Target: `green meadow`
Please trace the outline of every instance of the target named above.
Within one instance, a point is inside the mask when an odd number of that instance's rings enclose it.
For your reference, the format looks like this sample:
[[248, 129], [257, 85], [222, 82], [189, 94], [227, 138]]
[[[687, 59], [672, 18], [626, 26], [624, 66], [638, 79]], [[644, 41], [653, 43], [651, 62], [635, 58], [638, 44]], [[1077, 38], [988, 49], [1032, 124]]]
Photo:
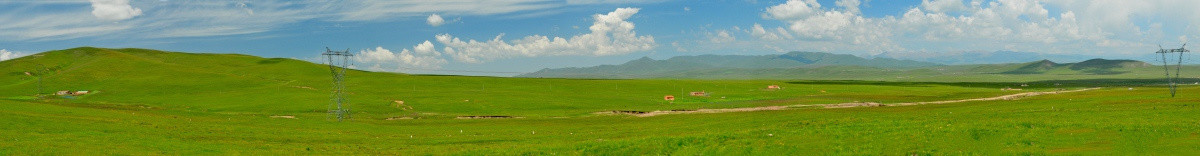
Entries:
[[[1003, 74], [992, 72], [934, 74], [897, 79], [895, 75], [874, 75], [869, 72], [839, 80], [601, 79], [515, 78], [404, 74], [360, 71], [348, 71], [347, 88], [352, 118], [338, 123], [327, 115], [332, 85], [328, 66], [298, 60], [230, 54], [179, 53], [144, 49], [111, 49], [86, 47], [45, 52], [0, 63], [0, 106], [0, 148], [0, 155], [78, 155], [82, 154], [179, 155], [214, 155], [375, 154], [398, 155], [911, 155], [1136, 155], [1188, 155], [1200, 153], [1200, 86], [1183, 85], [1172, 99], [1160, 76], [1162, 68], [1130, 68], [1117, 74], [1083, 75], [1075, 73]], [[780, 110], [661, 115], [648, 117], [607, 113], [615, 111], [643, 112], [712, 110], [716, 109], [874, 102], [883, 104], [987, 98], [1022, 93], [1097, 88], [1101, 89], [1000, 100], [921, 105], [838, 108], [790, 107]], [[985, 65], [933, 67], [914, 71], [948, 68], [961, 70], [991, 68]], [[74, 96], [50, 95], [61, 90], [88, 90], [90, 94]], [[467, 116], [496, 116], [504, 118], [462, 119]], [[708, 96], [689, 96], [689, 92], [706, 92]], [[678, 98], [672, 102], [663, 99], [667, 94]], [[766, 89], [775, 84], [783, 89]]]

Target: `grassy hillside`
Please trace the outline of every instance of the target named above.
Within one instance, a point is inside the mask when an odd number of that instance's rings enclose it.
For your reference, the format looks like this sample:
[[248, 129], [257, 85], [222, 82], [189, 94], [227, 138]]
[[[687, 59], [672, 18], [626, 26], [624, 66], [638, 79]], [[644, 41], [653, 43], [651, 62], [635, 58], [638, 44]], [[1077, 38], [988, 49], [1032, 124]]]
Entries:
[[[85, 47], [47, 52], [1, 62], [0, 87], [0, 125], [0, 155], [158, 154], [165, 155], [299, 154], [462, 155], [494, 154], [501, 155], [732, 155], [799, 154], [860, 155], [962, 154], [983, 155], [1102, 154], [1146, 154], [1185, 155], [1200, 152], [1196, 142], [1200, 124], [1196, 124], [1199, 86], [1183, 86], [1178, 98], [1169, 98], [1159, 79], [1105, 79], [1148, 71], [1134, 70], [1117, 75], [965, 74], [951, 76], [903, 77], [903, 81], [819, 80], [690, 80], [664, 79], [620, 80], [516, 78], [422, 75], [352, 71], [348, 72], [349, 102], [355, 117], [343, 123], [326, 119], [330, 82], [327, 66], [297, 60], [229, 54], [178, 53], [143, 49], [113, 49]], [[895, 103], [969, 99], [1023, 93], [1104, 86], [1099, 90], [1030, 97], [1013, 100], [981, 101], [933, 105], [844, 108], [790, 107], [782, 110], [707, 114], [685, 114], [648, 117], [596, 114], [615, 110], [630, 111], [685, 110], [857, 102]], [[49, 69], [43, 75], [46, 94], [59, 90], [90, 90], [93, 94], [70, 97], [33, 98], [38, 79], [23, 72]], [[936, 73], [972, 70], [993, 73], [1015, 70], [1018, 65], [970, 65], [908, 71]], [[855, 67], [828, 67], [824, 74], [886, 73]], [[455, 119], [460, 116], [513, 116], [507, 119]], [[707, 91], [710, 96], [684, 96], [691, 91]], [[394, 107], [396, 99], [404, 101], [412, 110]], [[674, 103], [662, 100], [664, 94], [679, 97]], [[765, 89], [769, 85], [780, 85], [782, 90]], [[416, 119], [385, 120], [394, 117], [412, 117]]]
[[[945, 89], [933, 92], [917, 94], [910, 93], [923, 88], [847, 84], [828, 85], [803, 81], [755, 80], [589, 80], [412, 75], [358, 71], [350, 71], [347, 82], [352, 108], [360, 117], [379, 119], [422, 112], [424, 117], [445, 118], [473, 115], [493, 115], [535, 117], [574, 116], [589, 115], [594, 112], [617, 110], [635, 110], [639, 111], [760, 106], [771, 105], [837, 103], [859, 101], [869, 96], [882, 102], [950, 99], [946, 95], [994, 96], [1007, 93], [995, 89], [1018, 84], [1016, 83], [983, 84], [972, 86], [927, 84]], [[226, 113], [271, 115], [276, 114], [321, 116], [329, 101], [331, 84], [327, 66], [297, 60], [229, 54], [200, 54], [169, 52], [141, 49], [110, 49], [85, 47], [47, 52], [0, 63], [3, 73], [11, 73], [3, 79], [13, 83], [1, 87], [0, 93], [11, 98], [28, 97], [37, 89], [36, 77], [22, 75], [27, 71], [34, 71], [39, 63], [52, 70], [44, 75], [44, 95], [61, 90], [91, 90], [99, 93], [79, 97], [49, 99], [54, 102], [73, 103], [99, 103], [125, 106]], [[415, 108], [415, 113], [393, 107], [397, 99]], [[698, 91], [710, 92], [710, 96], [694, 97], [683, 95]], [[666, 95], [682, 96], [677, 101], [667, 102], [661, 99]], [[781, 85], [786, 90], [766, 90], [767, 85]], [[880, 90], [849, 94], [833, 94], [855, 90]], [[773, 103], [780, 100], [791, 103]], [[879, 97], [909, 97], [905, 98], [883, 98]]]

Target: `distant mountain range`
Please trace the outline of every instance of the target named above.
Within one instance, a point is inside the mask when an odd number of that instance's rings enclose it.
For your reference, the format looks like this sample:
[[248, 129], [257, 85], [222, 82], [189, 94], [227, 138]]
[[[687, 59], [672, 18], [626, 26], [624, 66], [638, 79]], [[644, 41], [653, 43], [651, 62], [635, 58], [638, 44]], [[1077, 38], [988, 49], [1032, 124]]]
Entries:
[[904, 69], [924, 67], [940, 66], [940, 64], [925, 62], [884, 58], [867, 59], [851, 55], [814, 52], [791, 52], [786, 54], [749, 56], [741, 55], [715, 55], [681, 56], [674, 57], [664, 60], [656, 60], [646, 57], [634, 60], [618, 65], [603, 65], [592, 67], [579, 68], [575, 67], [570, 68], [546, 69], [531, 73], [519, 75], [516, 77], [568, 77], [583, 78], [594, 77], [611, 78], [642, 77], [652, 75], [660, 75], [669, 73], [721, 69], [768, 69], [791, 68], [813, 68], [829, 66], [853, 66], [896, 69]]
[[678, 56], [664, 60], [656, 60], [644, 57], [618, 65], [603, 65], [591, 67], [579, 67], [552, 69], [544, 69], [536, 72], [519, 75], [516, 77], [594, 78], [676, 78], [689, 79], [693, 78], [704, 79], [880, 79], [912, 77], [916, 75], [927, 76], [961, 77], [968, 75], [988, 79], [988, 75], [1032, 75], [1030, 74], [1083, 76], [1090, 75], [1116, 75], [1139, 71], [1139, 75], [1125, 75], [1130, 76], [1147, 77], [1148, 73], [1155, 71], [1149, 63], [1133, 60], [1120, 60], [1090, 59], [1076, 63], [1058, 63], [1044, 59], [1023, 63], [944, 65], [936, 63], [879, 57], [868, 59], [850, 55], [813, 52], [791, 52], [786, 54], [749, 56], [731, 55]]
[[1001, 72], [1005, 74], [1043, 74], [1058, 69], [1066, 68], [1067, 70], [1093, 74], [1114, 74], [1120, 72], [1113, 69], [1132, 68], [1139, 68], [1152, 67], [1153, 65], [1145, 62], [1130, 60], [1116, 60], [1094, 59], [1083, 61], [1084, 62], [1060, 64], [1047, 60], [1042, 60], [1024, 64], [1018, 68], [1013, 70]]
[[910, 60], [920, 61], [951, 65], [982, 64], [991, 64], [1014, 63], [1028, 62], [1042, 60], [1050, 60], [1066, 62], [1077, 62], [1097, 58], [1099, 56], [1083, 55], [1061, 54], [1046, 54], [1030, 52], [1000, 51], [989, 52], [979, 51], [971, 52], [928, 53], [884, 53], [871, 56], [876, 57]]

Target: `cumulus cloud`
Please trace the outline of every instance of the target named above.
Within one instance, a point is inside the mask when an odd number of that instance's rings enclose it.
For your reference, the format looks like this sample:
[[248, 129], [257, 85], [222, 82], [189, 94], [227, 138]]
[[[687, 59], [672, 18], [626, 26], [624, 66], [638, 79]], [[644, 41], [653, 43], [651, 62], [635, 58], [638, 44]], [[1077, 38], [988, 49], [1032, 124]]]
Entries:
[[730, 34], [727, 30], [721, 30], [714, 33], [716, 34], [712, 33], [707, 34], [709, 38], [710, 41], [714, 43], [721, 43], [732, 42], [736, 40], [736, 38]]
[[1, 61], [18, 58], [24, 56], [24, 54], [22, 53], [8, 51], [7, 49], [0, 49], [0, 61]]
[[819, 8], [821, 7], [819, 3], [814, 0], [790, 0], [784, 4], [768, 7], [766, 10], [766, 15], [775, 19], [782, 20], [793, 20], [806, 18], [820, 12]]
[[515, 40], [507, 41], [503, 40], [504, 34], [499, 34], [495, 38], [486, 41], [466, 40], [455, 37], [449, 34], [435, 35], [436, 40], [445, 46], [444, 54], [449, 55], [457, 61], [469, 63], [480, 63], [494, 59], [518, 57], [573, 55], [600, 56], [626, 54], [634, 52], [650, 50], [657, 46], [652, 35], [638, 36], [634, 30], [635, 24], [627, 20], [640, 10], [636, 8], [620, 8], [606, 14], [597, 14], [593, 16], [593, 25], [589, 27], [590, 33], [574, 36], [568, 38], [537, 35], [528, 36]]
[[437, 14], [432, 14], [426, 20], [429, 25], [436, 27], [444, 24], [445, 20], [440, 16]]
[[[847, 9], [842, 11], [821, 8], [822, 5], [814, 0], [791, 0], [783, 4], [768, 7], [764, 13], [765, 18], [779, 20], [787, 24], [787, 30], [780, 28], [773, 32], [759, 26], [752, 28], [750, 33], [760, 38], [770, 40], [789, 39], [793, 38], [813, 42], [822, 42], [820, 43], [807, 43], [814, 44], [827, 48], [834, 48], [838, 49], [855, 48], [854, 50], [860, 50], [865, 47], [874, 52], [899, 49], [896, 43], [888, 39], [892, 34], [885, 25], [881, 23], [889, 19], [876, 19], [860, 17], [856, 12], [859, 2], [843, 0], [836, 4]], [[830, 47], [829, 44], [839, 45], [835, 47]], [[809, 49], [813, 50], [825, 50], [823, 49]]]
[[969, 41], [997, 41], [1011, 43], [1029, 43], [1052, 44], [1063, 42], [1081, 41], [1096, 42], [1107, 39], [1104, 32], [1099, 29], [1088, 28], [1080, 23], [1075, 12], [1068, 10], [1054, 17], [1050, 15], [1044, 5], [1036, 1], [1000, 0], [981, 7], [967, 8], [967, 16], [954, 16], [940, 12], [927, 12], [917, 8], [910, 9], [897, 23], [903, 33], [923, 38], [928, 41], [946, 42]]
[[921, 7], [931, 12], [953, 12], [966, 11], [967, 9], [962, 0], [922, 0]]
[[370, 63], [392, 61], [396, 60], [397, 56], [389, 50], [381, 47], [378, 47], [373, 50], [369, 49], [363, 50], [361, 51], [353, 57], [356, 62]]
[[123, 20], [132, 18], [137, 16], [142, 15], [142, 10], [138, 8], [133, 7], [129, 4], [129, 0], [90, 0], [93, 10], [91, 14], [100, 19], [107, 20]]
[[793, 39], [793, 36], [786, 30], [781, 27], [777, 27], [772, 30], [765, 29], [761, 24], [755, 23], [751, 29], [750, 32], [751, 35], [767, 41], [775, 41], [789, 39]]
[[[360, 64], [369, 65], [368, 70], [381, 71], [404, 71], [410, 69], [439, 69], [443, 65], [447, 64], [447, 60], [443, 59], [441, 53], [433, 49], [433, 45], [430, 41], [426, 41], [413, 47], [413, 50], [407, 49], [402, 49], [398, 54], [380, 46], [373, 49], [367, 49], [359, 51], [352, 59]], [[395, 70], [389, 70], [386, 68], [392, 68]]]
[[860, 11], [859, 7], [862, 3], [861, 1], [857, 0], [839, 0], [835, 2], [835, 5], [842, 7], [847, 11], [845, 12], [857, 14], [861, 12]]
[[[768, 7], [762, 13], [763, 18], [785, 23], [777, 32], [756, 23], [747, 33], [762, 40], [788, 42], [775, 45], [787, 48], [807, 48], [803, 50], [858, 50], [873, 52], [990, 50], [1004, 50], [1050, 52], [1078, 52], [1080, 47], [1091, 48], [1084, 51], [1118, 52], [1124, 53], [1148, 46], [1142, 42], [1149, 40], [1172, 40], [1173, 35], [1163, 34], [1164, 24], [1155, 22], [1145, 25], [1138, 25], [1132, 19], [1143, 17], [1161, 17], [1182, 18], [1180, 24], [1200, 25], [1200, 17], [1172, 15], [1200, 14], [1200, 12], [1180, 7], [1200, 5], [1200, 2], [1177, 2], [1189, 4], [1176, 4], [1166, 1], [1122, 1], [1110, 3], [1096, 3], [1084, 0], [1068, 0], [1045, 2], [1033, 0], [974, 0], [967, 2], [960, 0], [923, 0], [920, 6], [911, 8], [899, 16], [873, 17], [863, 17], [858, 11], [859, 0], [840, 0], [835, 3], [839, 8], [825, 8], [814, 0], [790, 0], [784, 3]], [[1059, 12], [1051, 13], [1049, 8], [1061, 8]]]

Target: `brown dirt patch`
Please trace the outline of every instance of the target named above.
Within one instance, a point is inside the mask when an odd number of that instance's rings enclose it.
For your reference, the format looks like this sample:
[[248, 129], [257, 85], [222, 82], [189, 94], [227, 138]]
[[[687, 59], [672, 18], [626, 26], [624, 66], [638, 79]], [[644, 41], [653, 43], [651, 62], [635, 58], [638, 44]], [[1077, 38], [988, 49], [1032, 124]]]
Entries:
[[409, 117], [406, 116], [402, 117], [391, 117], [384, 119], [387, 120], [405, 120], [414, 119], [413, 117]]
[[874, 102], [853, 102], [855, 103], [850, 103], [832, 104], [818, 105], [824, 108], [840, 108], [861, 107], [874, 107], [883, 106], [882, 104]]
[[455, 118], [458, 119], [498, 119], [515, 118], [524, 118], [522, 117], [504, 116], [459, 116]]

